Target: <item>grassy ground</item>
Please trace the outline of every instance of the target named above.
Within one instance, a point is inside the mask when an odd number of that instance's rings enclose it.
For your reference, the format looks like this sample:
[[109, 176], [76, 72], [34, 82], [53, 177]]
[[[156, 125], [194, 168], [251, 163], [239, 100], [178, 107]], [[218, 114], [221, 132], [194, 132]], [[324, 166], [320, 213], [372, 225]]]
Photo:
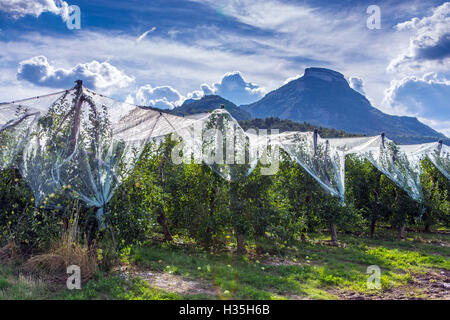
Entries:
[[[247, 256], [238, 257], [230, 252], [206, 253], [192, 246], [180, 244], [150, 243], [140, 248], [133, 248], [123, 258], [127, 269], [121, 276], [99, 273], [80, 290], [72, 291], [22, 276], [17, 275], [17, 265], [0, 265], [0, 299], [358, 299], [373, 298], [406, 299], [410, 298], [449, 299], [450, 265], [450, 234], [408, 233], [406, 240], [398, 241], [390, 230], [380, 232], [375, 239], [340, 234], [340, 247], [332, 247], [328, 243], [325, 235], [314, 235], [313, 240], [284, 248], [266, 247], [267, 253], [258, 255], [251, 247]], [[380, 290], [367, 288], [367, 268], [371, 265], [378, 265], [381, 271], [381, 286]]]

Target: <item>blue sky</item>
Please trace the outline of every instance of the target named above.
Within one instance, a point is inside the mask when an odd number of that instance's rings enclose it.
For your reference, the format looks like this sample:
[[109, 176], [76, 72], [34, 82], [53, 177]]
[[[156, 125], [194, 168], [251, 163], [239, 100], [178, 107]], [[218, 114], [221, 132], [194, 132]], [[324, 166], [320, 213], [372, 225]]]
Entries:
[[[70, 87], [75, 79], [83, 78], [87, 86], [116, 98], [140, 104], [150, 104], [165, 108], [177, 107], [186, 99], [213, 93], [222, 95], [239, 105], [256, 101], [266, 93], [303, 74], [304, 68], [313, 66], [329, 68], [343, 73], [354, 88], [365, 94], [375, 107], [392, 114], [415, 116], [432, 127], [450, 136], [450, 2], [436, 1], [301, 1], [273, 0], [262, 1], [242, 0], [176, 0], [124, 1], [0, 0], [0, 102], [32, 96]], [[75, 4], [81, 9], [81, 30], [71, 30], [66, 27], [68, 8]], [[372, 4], [379, 5], [381, 16], [381, 29], [367, 29], [367, 7]]]

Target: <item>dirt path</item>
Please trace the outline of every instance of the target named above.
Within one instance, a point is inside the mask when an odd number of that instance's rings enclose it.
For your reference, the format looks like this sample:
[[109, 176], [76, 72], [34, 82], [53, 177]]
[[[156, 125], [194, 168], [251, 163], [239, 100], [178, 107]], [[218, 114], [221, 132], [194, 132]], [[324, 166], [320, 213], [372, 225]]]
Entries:
[[217, 296], [218, 291], [215, 287], [205, 281], [189, 279], [184, 277], [167, 273], [150, 271], [138, 271], [130, 273], [126, 273], [123, 275], [127, 277], [132, 276], [137, 277], [149, 282], [150, 285], [159, 289], [180, 294], [189, 295], [197, 295], [201, 294], [208, 295]]
[[450, 271], [444, 270], [440, 270], [436, 271], [431, 271], [424, 274], [413, 274], [413, 280], [410, 284], [371, 294], [363, 294], [351, 291], [335, 291], [329, 292], [342, 299], [353, 300], [418, 300], [427, 299], [450, 300]]
[[[379, 292], [369, 293], [363, 293], [347, 290], [332, 289], [327, 291], [331, 294], [345, 300], [412, 300], [427, 299], [450, 300], [450, 271], [446, 270], [436, 270], [421, 274], [413, 274], [411, 283]], [[183, 295], [201, 295], [218, 296], [219, 293], [217, 288], [206, 280], [196, 279], [192, 279], [164, 272], [159, 272], [147, 270], [136, 270], [122, 273], [123, 278], [136, 277], [149, 282], [150, 286], [170, 292], [177, 293]], [[301, 263], [279, 258], [264, 259], [264, 264], [273, 265], [301, 265]], [[309, 299], [309, 297], [305, 296], [287, 295], [287, 299]]]

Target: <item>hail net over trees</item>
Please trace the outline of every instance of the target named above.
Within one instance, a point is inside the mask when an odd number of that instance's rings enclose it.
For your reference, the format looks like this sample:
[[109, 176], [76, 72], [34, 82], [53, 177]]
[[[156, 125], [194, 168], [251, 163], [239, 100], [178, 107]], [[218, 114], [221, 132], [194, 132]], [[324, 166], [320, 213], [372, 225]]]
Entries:
[[117, 101], [87, 89], [79, 82], [73, 89], [44, 96], [0, 104], [0, 168], [17, 167], [33, 192], [36, 205], [45, 208], [63, 208], [65, 199], [76, 198], [98, 209], [97, 216], [102, 222], [105, 207], [122, 181], [128, 177], [148, 142], [159, 142], [169, 135], [179, 142], [172, 153], [173, 163], [191, 162], [206, 163], [215, 172], [228, 181], [236, 181], [250, 174], [258, 163], [262, 163], [262, 174], [274, 174], [268, 169], [279, 160], [278, 152], [281, 148], [295, 161], [301, 165], [330, 194], [345, 199], [345, 155], [354, 154], [366, 159], [418, 202], [423, 200], [420, 178], [422, 160], [428, 158], [444, 176], [450, 179], [450, 148], [440, 142], [415, 145], [397, 145], [383, 135], [371, 137], [331, 139], [323, 139], [315, 132], [286, 132], [278, 134], [269, 134], [264, 130], [252, 130], [245, 132], [228, 112], [222, 109], [193, 117], [181, 117]]

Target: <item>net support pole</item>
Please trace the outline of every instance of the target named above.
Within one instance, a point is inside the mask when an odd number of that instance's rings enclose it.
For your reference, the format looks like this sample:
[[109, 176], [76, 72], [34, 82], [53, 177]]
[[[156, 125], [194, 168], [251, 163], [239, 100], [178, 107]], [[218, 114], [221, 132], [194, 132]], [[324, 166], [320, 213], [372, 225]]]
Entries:
[[325, 145], [324, 156], [323, 163], [324, 175], [327, 181], [325, 182], [330, 183], [330, 178], [328, 174], [328, 161], [329, 153], [328, 155], [329, 149], [329, 140], [326, 140]]
[[79, 90], [78, 91], [77, 93], [80, 93], [83, 83], [83, 81], [81, 80], [76, 80], [75, 82], [76, 84], [75, 89]]
[[75, 80], [76, 84], [75, 89], [77, 90], [76, 97], [77, 97], [75, 105], [74, 122], [72, 133], [71, 140], [74, 144], [76, 144], [77, 136], [79, 131], [80, 121], [80, 117], [82, 104], [84, 100], [82, 89], [82, 80]]
[[314, 154], [315, 157], [317, 153], [318, 134], [318, 130], [316, 129], [314, 129], [313, 138]]
[[116, 241], [113, 224], [111, 218], [108, 214], [107, 211], [106, 204], [102, 204], [104, 205], [99, 209], [102, 210], [102, 211], [106, 221], [105, 221], [110, 233], [112, 242], [116, 252], [116, 256], [118, 267], [118, 272], [120, 275], [121, 271], [120, 251], [119, 245]]

